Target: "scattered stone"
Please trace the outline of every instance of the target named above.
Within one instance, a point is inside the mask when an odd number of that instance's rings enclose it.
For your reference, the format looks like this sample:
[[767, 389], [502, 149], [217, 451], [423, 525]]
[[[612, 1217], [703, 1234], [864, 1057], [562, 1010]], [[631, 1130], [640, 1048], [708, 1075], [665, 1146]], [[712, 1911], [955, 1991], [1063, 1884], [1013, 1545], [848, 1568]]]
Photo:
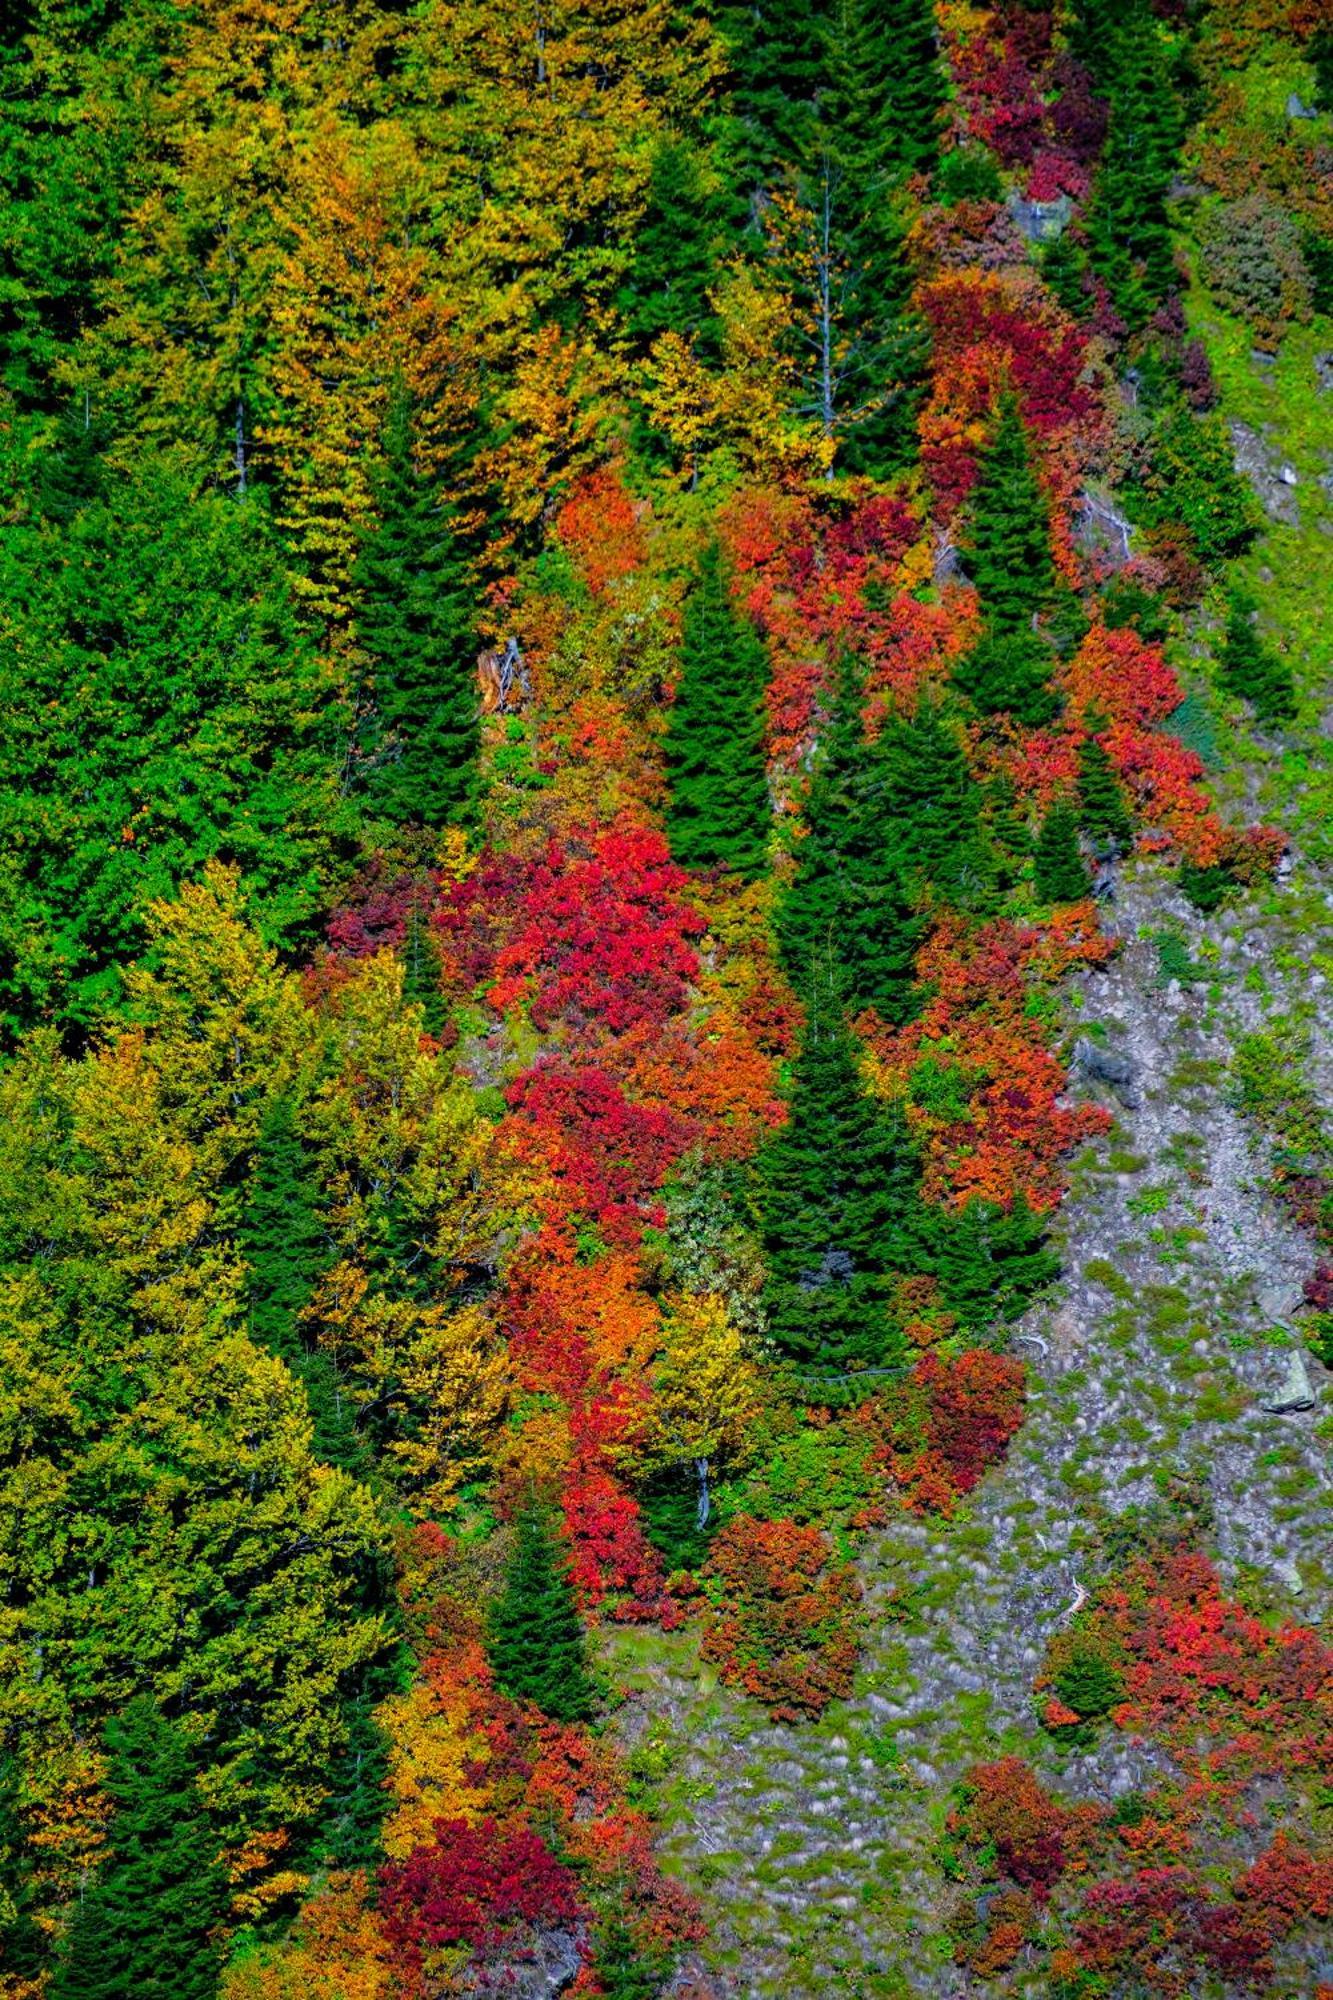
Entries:
[[1276, 1397], [1262, 1403], [1261, 1407], [1270, 1414], [1286, 1414], [1303, 1412], [1314, 1408], [1316, 1400], [1306, 1366], [1303, 1351], [1298, 1348], [1292, 1350], [1286, 1374]]
[[1333, 351], [1322, 351], [1314, 357], [1314, 369], [1317, 387], [1321, 393], [1333, 393]]
[[1300, 526], [1299, 508], [1292, 489], [1296, 479], [1294, 469], [1283, 463], [1276, 463], [1259, 432], [1243, 422], [1234, 419], [1229, 426], [1236, 471], [1249, 481], [1269, 517], [1292, 527]]

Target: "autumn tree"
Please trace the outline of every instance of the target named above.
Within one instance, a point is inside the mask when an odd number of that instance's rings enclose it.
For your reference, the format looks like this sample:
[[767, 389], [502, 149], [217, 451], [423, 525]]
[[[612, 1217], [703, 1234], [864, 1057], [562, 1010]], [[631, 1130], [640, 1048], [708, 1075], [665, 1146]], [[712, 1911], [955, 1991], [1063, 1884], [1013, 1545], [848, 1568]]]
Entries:
[[588, 1669], [586, 1638], [574, 1597], [565, 1542], [545, 1507], [533, 1502], [518, 1517], [513, 1550], [506, 1573], [503, 1591], [491, 1615], [488, 1632], [488, 1652], [497, 1683], [511, 1698], [531, 1702], [555, 1721], [585, 1720], [593, 1711], [597, 1694]]
[[767, 1300], [771, 1338], [797, 1361], [837, 1370], [893, 1365], [903, 1359], [903, 1343], [888, 1319], [887, 1294], [890, 1274], [914, 1267], [918, 1166], [902, 1114], [868, 1094], [858, 1068], [858, 1047], [844, 1021], [837, 992], [827, 980], [812, 996], [790, 1091], [788, 1120], [760, 1162], [758, 1208], [769, 1269]]
[[219, 1861], [217, 1838], [202, 1810], [186, 1746], [176, 1725], [164, 1718], [150, 1697], [140, 1696], [106, 1726], [107, 1789], [115, 1807], [108, 1831], [109, 1857], [76, 1909], [50, 1988], [54, 2000], [122, 2000], [130, 1993], [148, 2000], [212, 2000], [217, 1991], [222, 1957], [220, 1933], [229, 1900], [228, 1883]]
[[664, 757], [669, 792], [666, 821], [674, 858], [686, 867], [721, 867], [749, 879], [763, 871], [770, 812], [767, 784], [763, 701], [769, 667], [764, 644], [732, 599], [720, 546], [713, 540], [699, 559], [684, 616], [680, 678], [668, 719]]
[[697, 1481], [697, 1530], [707, 1527], [710, 1509], [709, 1471], [716, 1459], [742, 1457], [750, 1428], [760, 1408], [760, 1376], [719, 1294], [685, 1294], [670, 1302], [662, 1320], [662, 1342], [652, 1372], [652, 1396], [634, 1454], [650, 1468], [689, 1464]]
[[359, 635], [372, 667], [377, 733], [368, 758], [367, 785], [371, 809], [398, 824], [413, 822], [433, 827], [470, 822], [475, 815], [478, 783], [479, 702], [474, 663], [476, 641], [473, 599], [451, 517], [436, 485], [419, 471], [414, 454], [414, 426], [410, 402], [401, 388], [395, 395], [385, 430], [383, 462], [372, 484], [375, 518], [353, 570]]

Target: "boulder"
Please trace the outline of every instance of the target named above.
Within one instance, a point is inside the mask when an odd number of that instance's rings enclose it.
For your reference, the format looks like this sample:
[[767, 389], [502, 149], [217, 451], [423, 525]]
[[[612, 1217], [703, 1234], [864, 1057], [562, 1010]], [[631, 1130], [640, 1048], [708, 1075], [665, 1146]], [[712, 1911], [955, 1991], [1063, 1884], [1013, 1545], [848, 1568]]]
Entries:
[[1294, 489], [1299, 480], [1295, 469], [1287, 463], [1274, 459], [1260, 433], [1249, 425], [1233, 420], [1229, 426], [1236, 470], [1249, 481], [1269, 517], [1292, 527], [1300, 527], [1300, 515]]
[[1027, 241], [1039, 245], [1058, 240], [1072, 219], [1073, 205], [1071, 198], [1063, 195], [1048, 201], [1029, 200], [1016, 196], [1011, 197], [1008, 206], [1017, 228]]
[[1333, 351], [1322, 351], [1314, 357], [1314, 369], [1317, 387], [1321, 393], [1333, 393]]
[[1306, 105], [1299, 94], [1293, 90], [1286, 99], [1286, 113], [1290, 120], [1315, 120], [1319, 115], [1316, 109]]
[[1315, 1405], [1316, 1398], [1309, 1377], [1302, 1349], [1297, 1348], [1292, 1350], [1285, 1376], [1275, 1397], [1263, 1402], [1261, 1406], [1269, 1414], [1290, 1414], [1311, 1410]]
[[1075, 1047], [1073, 1060], [1075, 1068], [1086, 1078], [1107, 1084], [1125, 1108], [1136, 1108], [1138, 1103], [1137, 1087], [1138, 1066], [1130, 1056], [1115, 1052], [1088, 1038], [1080, 1038]]

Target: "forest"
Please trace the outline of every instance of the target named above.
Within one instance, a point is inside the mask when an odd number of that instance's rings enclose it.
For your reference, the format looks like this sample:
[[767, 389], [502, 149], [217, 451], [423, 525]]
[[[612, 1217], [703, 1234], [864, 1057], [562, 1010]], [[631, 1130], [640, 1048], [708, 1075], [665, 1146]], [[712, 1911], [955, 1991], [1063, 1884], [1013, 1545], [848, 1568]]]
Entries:
[[6, 0], [0, 40], [0, 2000], [868, 2000], [1333, 1997], [1333, 1559], [1327, 1551], [1333, 1350], [1333, 706], [1333, 11], [1328, 0]]

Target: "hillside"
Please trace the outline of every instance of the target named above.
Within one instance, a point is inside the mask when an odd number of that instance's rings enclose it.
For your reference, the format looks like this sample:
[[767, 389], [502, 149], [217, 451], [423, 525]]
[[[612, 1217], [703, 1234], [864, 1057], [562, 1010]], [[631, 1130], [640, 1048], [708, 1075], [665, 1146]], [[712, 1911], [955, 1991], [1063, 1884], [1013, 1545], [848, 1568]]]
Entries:
[[745, 2000], [1333, 1996], [1333, 1566], [1327, 1553], [1333, 1352], [1333, 763], [1333, 17], [1315, 0], [20, 0], [0, 15], [0, 1525], [0, 2000]]

